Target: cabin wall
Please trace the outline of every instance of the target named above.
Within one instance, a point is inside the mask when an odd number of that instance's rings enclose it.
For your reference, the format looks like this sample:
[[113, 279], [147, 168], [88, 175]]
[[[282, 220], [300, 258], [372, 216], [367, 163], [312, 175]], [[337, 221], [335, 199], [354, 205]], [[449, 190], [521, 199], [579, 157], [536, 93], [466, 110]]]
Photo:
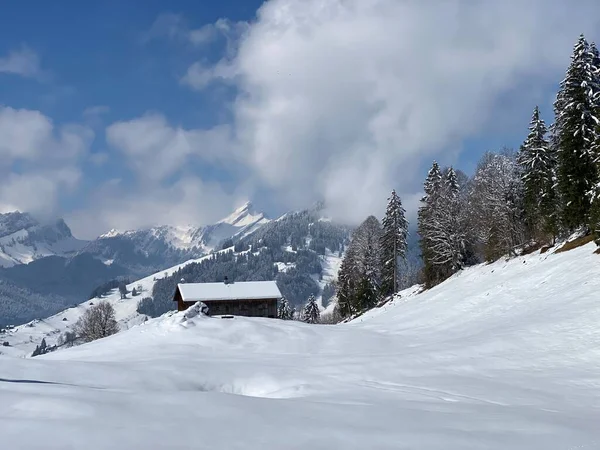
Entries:
[[[232, 315], [252, 317], [269, 317], [273, 318], [277, 317], [277, 299], [259, 299], [255, 300], [238, 300], [216, 301], [203, 301], [208, 306], [210, 315]], [[196, 302], [182, 302], [185, 310]]]
[[183, 311], [193, 305], [193, 303], [187, 303], [183, 301], [180, 291], [177, 289], [173, 300], [177, 302], [177, 310], [179, 311]]

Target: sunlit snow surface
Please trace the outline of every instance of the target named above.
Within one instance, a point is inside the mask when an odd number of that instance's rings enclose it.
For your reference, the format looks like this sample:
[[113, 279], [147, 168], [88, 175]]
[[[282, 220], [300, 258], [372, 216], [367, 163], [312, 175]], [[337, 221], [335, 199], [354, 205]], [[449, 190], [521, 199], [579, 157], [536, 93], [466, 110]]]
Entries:
[[267, 319], [197, 317], [186, 321], [181, 313], [161, 317], [101, 341], [31, 359], [0, 356], [0, 435], [3, 448], [22, 449], [434, 449], [446, 450], [491, 449], [589, 450], [600, 448], [600, 255], [593, 255], [593, 244], [562, 254], [534, 255], [472, 268], [422, 295], [406, 290], [400, 299], [349, 324], [334, 326], [312, 325]]

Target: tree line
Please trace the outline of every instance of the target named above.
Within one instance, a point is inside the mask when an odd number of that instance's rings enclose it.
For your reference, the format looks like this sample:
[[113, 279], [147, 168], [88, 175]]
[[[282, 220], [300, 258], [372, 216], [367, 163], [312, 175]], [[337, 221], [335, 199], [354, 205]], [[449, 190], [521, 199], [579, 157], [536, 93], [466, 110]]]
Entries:
[[400, 287], [400, 269], [402, 264], [406, 259], [408, 228], [408, 223], [400, 197], [392, 190], [386, 210], [385, 216], [381, 223], [376, 217], [370, 216], [353, 231], [351, 241], [347, 248], [338, 273], [336, 313], [341, 317], [348, 317], [377, 305], [380, 300], [398, 291]]
[[561, 83], [554, 105], [554, 122], [548, 127], [542, 117], [538, 106], [534, 108], [527, 137], [517, 152], [505, 150], [498, 153], [488, 152], [482, 157], [472, 178], [457, 174], [452, 167], [442, 170], [434, 161], [424, 185], [424, 195], [418, 215], [418, 228], [421, 239], [420, 243], [424, 264], [423, 281], [429, 286], [440, 282], [465, 266], [475, 263], [494, 260], [504, 255], [516, 255], [517, 251], [530, 250], [546, 245], [554, 245], [558, 237], [567, 237], [575, 232], [595, 238], [600, 246], [600, 86], [600, 55], [594, 43], [590, 45], [582, 34], [575, 46], [565, 78]]
[[[423, 265], [419, 281], [430, 287], [439, 283], [466, 266], [555, 244], [558, 237], [563, 238], [576, 232], [594, 239], [600, 245], [600, 118], [600, 55], [597, 48], [581, 35], [575, 46], [565, 78], [561, 82], [554, 106], [554, 121], [548, 128], [538, 107], [534, 108], [527, 137], [518, 151], [503, 149], [498, 152], [486, 152], [479, 161], [472, 177], [452, 167], [441, 168], [434, 160], [424, 183], [424, 193], [417, 216], [417, 228]], [[354, 232], [340, 268], [337, 284], [338, 312], [344, 318], [373, 307], [399, 289], [398, 277], [406, 256], [408, 227], [400, 199], [393, 191], [385, 215], [381, 223], [373, 216], [368, 217]]]

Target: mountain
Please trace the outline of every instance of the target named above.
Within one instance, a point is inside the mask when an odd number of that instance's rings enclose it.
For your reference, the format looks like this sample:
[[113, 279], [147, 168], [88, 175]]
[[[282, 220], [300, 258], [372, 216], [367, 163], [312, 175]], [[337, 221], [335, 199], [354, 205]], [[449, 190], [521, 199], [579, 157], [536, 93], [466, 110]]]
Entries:
[[51, 224], [42, 224], [29, 214], [18, 211], [0, 214], [0, 267], [10, 267], [21, 264], [26, 264], [32, 261], [48, 256], [70, 256], [83, 249], [88, 242], [74, 238], [70, 230], [62, 218]]
[[92, 241], [82, 241], [73, 237], [69, 228], [62, 219], [48, 225], [41, 224], [29, 214], [17, 212], [0, 215], [0, 261], [5, 262], [0, 267], [0, 281], [5, 283], [0, 289], [0, 325], [16, 323], [46, 316], [61, 310], [66, 306], [86, 300], [94, 288], [116, 278], [128, 277], [133, 279], [143, 277], [189, 260], [200, 258], [218, 249], [226, 240], [241, 240], [270, 221], [264, 214], [256, 211], [251, 203], [247, 202], [223, 219], [214, 224], [202, 227], [186, 226], [160, 226], [146, 229], [121, 232], [113, 230]]
[[220, 282], [226, 276], [233, 281], [252, 281], [275, 280], [281, 292], [293, 306], [299, 307], [305, 303], [310, 295], [314, 295], [324, 307], [334, 292], [332, 284], [337, 275], [343, 252], [350, 239], [351, 228], [336, 223], [323, 216], [320, 207], [308, 210], [288, 213], [277, 219], [263, 225], [253, 232], [239, 238], [229, 250], [205, 259], [182, 266], [170, 276], [159, 279], [152, 288], [152, 297], [141, 311], [153, 317], [160, 315], [172, 308], [172, 295], [177, 284], [183, 278], [187, 282]]
[[206, 247], [214, 249], [228, 239], [239, 240], [251, 234], [270, 221], [264, 214], [255, 210], [251, 202], [247, 202], [227, 217], [221, 220], [214, 225], [209, 225], [202, 230], [202, 241]]
[[[144, 323], [133, 321], [133, 301], [110, 297], [124, 331], [104, 339], [30, 359], [8, 357], [20, 349], [19, 344], [71, 323], [88, 305], [4, 335], [9, 347], [0, 347], [0, 367], [3, 403], [0, 409], [0, 435], [15, 448], [69, 448], [77, 441], [89, 449], [153, 448], [270, 449], [307, 448], [461, 450], [598, 449], [600, 346], [600, 264], [594, 243], [557, 254], [556, 249], [467, 268], [430, 290], [407, 289], [381, 308], [374, 309], [350, 323], [329, 326], [271, 319], [237, 317], [227, 320], [172, 312]], [[21, 344], [30, 352], [36, 345]], [[45, 338], [53, 345], [56, 334]]]
[[[184, 277], [187, 282], [208, 281], [221, 281], [226, 274], [232, 281], [257, 280], [276, 280], [282, 292], [293, 305], [300, 306], [313, 293], [324, 306], [334, 293], [332, 283], [337, 276], [342, 253], [349, 240], [351, 229], [334, 223], [321, 215], [322, 211], [316, 208], [309, 210], [288, 213], [275, 220], [268, 221], [260, 214], [253, 213], [248, 204], [230, 216], [203, 230], [210, 230], [215, 242], [233, 232], [235, 245], [161, 270], [127, 285], [131, 292], [135, 286], [140, 295], [122, 300], [116, 288], [105, 299], [114, 305], [121, 327], [125, 329], [144, 320], [146, 315], [153, 316], [159, 315], [173, 308], [172, 296], [177, 283]], [[96, 299], [88, 300], [89, 289], [79, 297], [77, 306], [62, 311], [46, 319], [17, 327], [12, 344], [28, 349], [45, 337], [48, 343], [54, 342], [60, 333], [69, 329]], [[56, 279], [66, 280], [70, 273], [69, 265], [61, 276], [57, 273], [46, 277], [35, 274], [30, 283], [37, 288], [68, 293], [70, 288], [53, 284]], [[20, 281], [28, 266], [12, 269], [11, 282]], [[114, 262], [109, 265], [93, 260], [106, 269], [123, 267]], [[145, 301], [145, 309], [138, 309], [138, 302], [143, 298], [151, 298]], [[33, 267], [42, 267], [44, 260], [36, 262]], [[109, 274], [115, 277], [120, 271]], [[31, 317], [41, 318], [36, 314]]]
[[80, 253], [88, 253], [108, 264], [118, 264], [129, 269], [131, 274], [141, 276], [161, 270], [189, 259], [198, 258], [215, 250], [226, 240], [242, 237], [256, 230], [269, 221], [264, 214], [256, 211], [251, 203], [247, 202], [227, 217], [219, 221], [215, 224], [201, 227], [189, 226], [162, 226], [139, 230], [122, 231], [112, 230], [91, 242], [82, 249]]

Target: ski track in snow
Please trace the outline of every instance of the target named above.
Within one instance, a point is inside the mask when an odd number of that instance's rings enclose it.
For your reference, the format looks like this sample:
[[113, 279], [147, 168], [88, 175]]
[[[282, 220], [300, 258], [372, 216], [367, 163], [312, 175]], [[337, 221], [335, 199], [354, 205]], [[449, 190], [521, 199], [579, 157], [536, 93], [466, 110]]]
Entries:
[[141, 448], [164, 449], [435, 449], [444, 450], [495, 449], [594, 450], [600, 441], [600, 260], [592, 244], [561, 254], [537, 254], [470, 268], [431, 290], [418, 294], [415, 287], [402, 292], [391, 302], [347, 324], [333, 326], [255, 318], [218, 319], [201, 316], [186, 320], [182, 313], [170, 313], [103, 340], [27, 360], [0, 355], [0, 435], [9, 448], [26, 449], [120, 449]]

